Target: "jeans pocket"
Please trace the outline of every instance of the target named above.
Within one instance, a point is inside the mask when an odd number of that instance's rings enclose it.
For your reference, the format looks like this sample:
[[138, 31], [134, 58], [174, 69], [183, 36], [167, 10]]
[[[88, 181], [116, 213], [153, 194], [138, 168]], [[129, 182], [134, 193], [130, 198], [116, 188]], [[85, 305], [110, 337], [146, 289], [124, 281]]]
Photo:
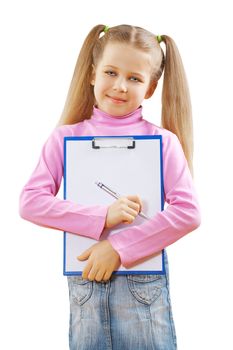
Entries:
[[84, 280], [81, 276], [70, 276], [72, 277], [68, 277], [69, 291], [71, 300], [75, 303], [82, 305], [91, 297], [93, 289], [93, 282], [88, 280]]
[[136, 299], [138, 301], [143, 304], [150, 305], [161, 295], [162, 289], [162, 284], [163, 280], [161, 275], [127, 275], [128, 285], [129, 289], [132, 294]]

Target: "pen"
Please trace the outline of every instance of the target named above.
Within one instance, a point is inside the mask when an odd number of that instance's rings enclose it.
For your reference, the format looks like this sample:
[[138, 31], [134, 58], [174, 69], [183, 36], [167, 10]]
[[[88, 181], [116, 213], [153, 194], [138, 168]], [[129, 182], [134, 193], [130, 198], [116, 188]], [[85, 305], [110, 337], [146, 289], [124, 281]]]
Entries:
[[[112, 196], [117, 199], [119, 199], [121, 196], [102, 183], [100, 182], [95, 182], [96, 185], [106, 192]], [[139, 212], [139, 214], [137, 214], [145, 219], [149, 219], [150, 218], [143, 213], [144, 212]]]

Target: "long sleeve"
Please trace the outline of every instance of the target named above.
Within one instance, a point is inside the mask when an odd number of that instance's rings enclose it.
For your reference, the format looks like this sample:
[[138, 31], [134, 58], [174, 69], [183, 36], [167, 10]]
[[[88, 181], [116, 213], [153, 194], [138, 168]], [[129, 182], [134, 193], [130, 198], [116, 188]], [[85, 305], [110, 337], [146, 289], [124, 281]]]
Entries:
[[89, 237], [98, 240], [104, 228], [105, 220], [107, 212], [107, 207], [103, 206], [85, 206], [66, 200], [62, 200], [56, 197], [58, 191], [60, 186], [63, 174], [63, 156], [64, 128], [57, 128], [51, 135], [44, 146], [38, 163], [28, 182], [24, 187], [20, 196], [20, 213], [21, 217], [34, 223], [39, 225], [73, 233]]
[[119, 254], [121, 259], [122, 265], [127, 266], [162, 250], [199, 226], [200, 222], [200, 213], [192, 178], [181, 146], [177, 137], [173, 134], [168, 132], [163, 137], [163, 158], [164, 180], [164, 190], [165, 200], [168, 205], [166, 209], [155, 214], [151, 219], [140, 225], [135, 225], [114, 235], [107, 237], [113, 247]]

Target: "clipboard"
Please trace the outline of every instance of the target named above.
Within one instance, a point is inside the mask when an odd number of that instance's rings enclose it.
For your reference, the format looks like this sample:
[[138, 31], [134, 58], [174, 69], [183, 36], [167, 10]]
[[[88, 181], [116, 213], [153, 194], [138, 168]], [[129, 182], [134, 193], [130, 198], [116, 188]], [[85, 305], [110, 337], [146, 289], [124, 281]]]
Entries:
[[[143, 205], [142, 210], [149, 218], [154, 216], [157, 212], [163, 210], [164, 206], [163, 176], [162, 153], [162, 135], [131, 135], [129, 136], [88, 136], [64, 137], [64, 198], [83, 205], [109, 205], [113, 203], [115, 199], [95, 184], [99, 181], [122, 195], [138, 194], [142, 201]], [[96, 240], [68, 232], [64, 232], [63, 253], [63, 274], [67, 276], [74, 275], [81, 275], [87, 261], [78, 261], [77, 256], [97, 242]], [[165, 274], [164, 259], [164, 250], [128, 268], [126, 268], [121, 265], [118, 270], [112, 273], [116, 274]], [[111, 229], [105, 229], [101, 235], [100, 240], [105, 239], [110, 235], [115, 234], [132, 226], [143, 224], [146, 219], [138, 215], [132, 224], [121, 224], [116, 226]]]

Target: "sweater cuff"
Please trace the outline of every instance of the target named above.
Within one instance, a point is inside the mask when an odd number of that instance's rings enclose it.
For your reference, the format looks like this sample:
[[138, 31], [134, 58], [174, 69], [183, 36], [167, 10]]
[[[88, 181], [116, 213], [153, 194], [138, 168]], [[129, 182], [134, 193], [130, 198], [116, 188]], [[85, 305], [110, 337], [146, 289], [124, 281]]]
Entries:
[[94, 217], [97, 218], [93, 220], [93, 224], [94, 230], [92, 236], [91, 234], [91, 238], [96, 239], [94, 240], [99, 240], [104, 230], [106, 220], [107, 210], [108, 212], [108, 207], [104, 206], [100, 206], [99, 209], [98, 214], [99, 215]]
[[124, 253], [123, 248], [119, 243], [116, 237], [114, 237], [118, 235], [117, 234], [113, 234], [113, 235], [107, 237], [107, 239], [112, 246], [114, 250], [116, 250], [120, 257], [121, 263], [124, 267], [128, 267], [133, 261], [133, 259], [130, 259], [130, 256]]

